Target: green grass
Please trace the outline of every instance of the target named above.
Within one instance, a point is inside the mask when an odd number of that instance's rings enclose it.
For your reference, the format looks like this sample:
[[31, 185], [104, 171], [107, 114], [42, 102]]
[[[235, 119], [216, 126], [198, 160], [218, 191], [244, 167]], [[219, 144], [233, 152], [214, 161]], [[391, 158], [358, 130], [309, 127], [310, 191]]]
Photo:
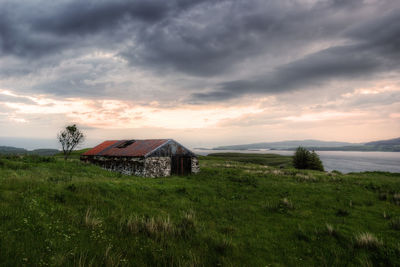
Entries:
[[57, 157], [0, 157], [0, 266], [229, 266], [308, 266], [375, 265], [400, 266], [400, 241], [399, 218], [400, 174], [377, 172], [344, 174], [270, 167], [275, 160], [272, 156], [270, 164], [265, 157], [262, 164], [254, 164], [252, 156], [248, 156], [251, 163], [244, 163], [246, 155], [200, 157], [201, 172], [196, 175], [153, 179], [128, 176], [106, 171], [98, 167], [84, 164], [75, 159], [64, 161]]
[[261, 154], [227, 153], [213, 153], [208, 155], [208, 159], [218, 160], [239, 161], [237, 162], [250, 163], [264, 165], [279, 167], [289, 167], [293, 166], [292, 163], [292, 156], [286, 156], [274, 154]]
[[[70, 159], [79, 159], [81, 154], [85, 152], [86, 152], [92, 148], [84, 148], [86, 149], [75, 150], [70, 153], [69, 158]], [[58, 153], [60, 154], [55, 155], [56, 159], [57, 158], [63, 159], [64, 157], [64, 156], [63, 152]]]

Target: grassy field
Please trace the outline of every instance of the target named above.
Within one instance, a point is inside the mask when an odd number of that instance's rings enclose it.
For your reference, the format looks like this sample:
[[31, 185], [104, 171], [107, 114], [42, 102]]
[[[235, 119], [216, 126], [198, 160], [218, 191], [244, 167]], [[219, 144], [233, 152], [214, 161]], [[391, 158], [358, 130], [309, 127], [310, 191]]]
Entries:
[[247, 154], [241, 153], [213, 153], [208, 155], [207, 160], [221, 160], [236, 161], [246, 163], [250, 163], [278, 167], [293, 167], [292, 162], [292, 157], [284, 156], [276, 154], [255, 154], [245, 153]]
[[290, 167], [290, 160], [272, 156], [236, 155], [216, 155], [200, 158], [201, 172], [192, 176], [150, 179], [121, 175], [78, 162], [78, 153], [66, 162], [59, 157], [0, 157], [0, 266], [248, 266], [285, 266], [289, 265], [306, 266], [373, 265], [400, 266], [400, 174], [378, 172], [346, 174], [296, 170]]

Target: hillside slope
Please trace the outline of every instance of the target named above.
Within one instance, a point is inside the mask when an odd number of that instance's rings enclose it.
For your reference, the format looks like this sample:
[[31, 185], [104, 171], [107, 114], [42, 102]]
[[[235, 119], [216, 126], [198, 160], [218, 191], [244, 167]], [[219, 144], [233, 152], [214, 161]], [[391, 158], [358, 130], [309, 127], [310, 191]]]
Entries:
[[27, 154], [32, 155], [51, 156], [56, 154], [60, 152], [59, 150], [55, 149], [40, 149], [28, 150], [23, 148], [19, 148], [10, 146], [0, 146], [0, 155], [23, 155]]
[[354, 145], [359, 145], [354, 143], [340, 142], [331, 141], [309, 140], [293, 140], [289, 141], [273, 142], [268, 142], [248, 144], [239, 145], [221, 146], [214, 148], [216, 150], [236, 150], [257, 149], [291, 149], [299, 146], [308, 147], [338, 147]]
[[214, 150], [239, 150], [260, 149], [283, 150], [294, 150], [300, 146], [304, 147], [310, 150], [325, 151], [381, 151], [396, 152], [400, 152], [400, 138], [394, 138], [396, 139], [383, 140], [366, 143], [365, 144], [359, 143], [331, 142], [315, 140], [284, 141], [280, 142], [262, 143], [247, 144], [241, 145], [222, 146], [214, 148]]
[[306, 147], [309, 149], [321, 151], [325, 150], [326, 151], [377, 151], [396, 152], [400, 152], [400, 138], [397, 138], [393, 139], [377, 141], [366, 143], [362, 145], [345, 146], [337, 147]]
[[[262, 266], [273, 265], [288, 266], [355, 265], [400, 265], [400, 174], [380, 173], [340, 174], [309, 171], [299, 171], [289, 168], [278, 169], [248, 162], [259, 162], [253, 158], [246, 163], [220, 157], [200, 157], [201, 174], [191, 176], [150, 179], [127, 176], [103, 170], [95, 166], [87, 165], [75, 160], [64, 161], [58, 158], [28, 156], [24, 157], [0, 157], [0, 262], [6, 266], [175, 266]], [[269, 164], [264, 157], [262, 164]]]

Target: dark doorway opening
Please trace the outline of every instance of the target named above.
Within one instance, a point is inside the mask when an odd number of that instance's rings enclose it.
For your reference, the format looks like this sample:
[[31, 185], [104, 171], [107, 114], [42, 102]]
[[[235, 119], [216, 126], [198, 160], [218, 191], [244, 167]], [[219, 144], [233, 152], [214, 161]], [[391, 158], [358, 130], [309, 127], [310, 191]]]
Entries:
[[179, 156], [172, 156], [171, 163], [171, 174], [174, 175], [186, 175], [191, 173], [191, 157]]

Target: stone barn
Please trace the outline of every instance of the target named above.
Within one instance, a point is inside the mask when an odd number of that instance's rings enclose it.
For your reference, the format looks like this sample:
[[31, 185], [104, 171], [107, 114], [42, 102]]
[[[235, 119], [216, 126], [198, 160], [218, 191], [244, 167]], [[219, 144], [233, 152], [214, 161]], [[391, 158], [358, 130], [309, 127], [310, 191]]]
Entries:
[[195, 154], [177, 142], [171, 139], [150, 139], [146, 140], [119, 140], [105, 141], [81, 155], [80, 159], [85, 162], [98, 165], [105, 169], [122, 173], [124, 174], [148, 177], [163, 177], [173, 175], [185, 175], [199, 172], [199, 167], [198, 160]]

